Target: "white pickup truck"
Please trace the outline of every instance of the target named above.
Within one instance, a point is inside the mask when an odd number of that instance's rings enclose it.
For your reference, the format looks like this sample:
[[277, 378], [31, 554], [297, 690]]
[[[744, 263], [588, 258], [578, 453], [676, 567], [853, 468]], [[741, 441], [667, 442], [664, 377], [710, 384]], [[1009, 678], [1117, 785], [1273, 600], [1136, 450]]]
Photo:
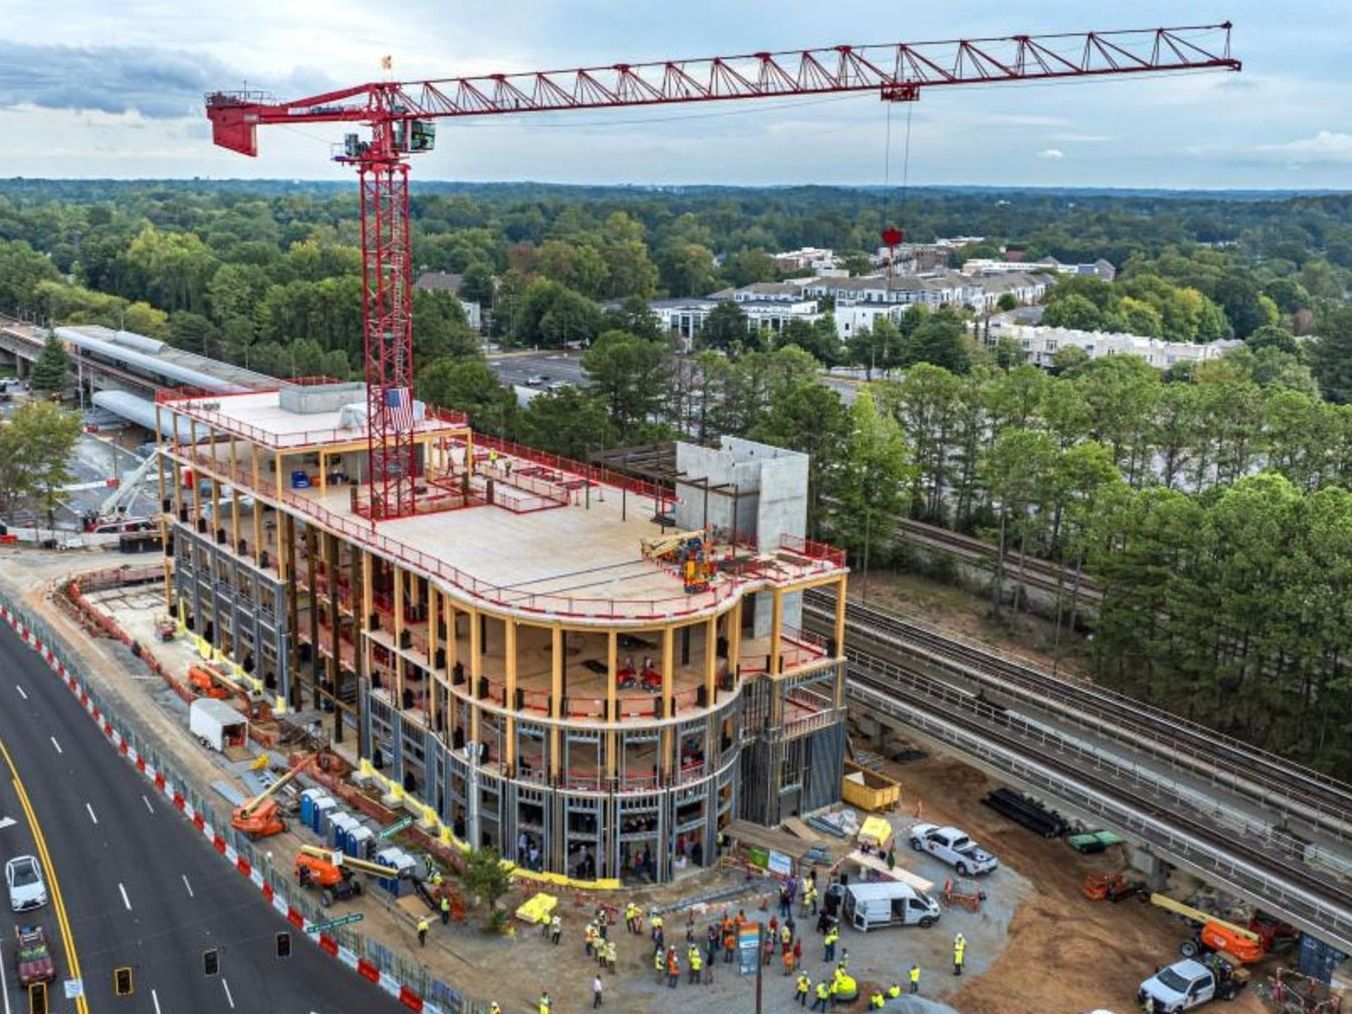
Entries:
[[1236, 970], [1219, 958], [1212, 960], [1184, 959], [1160, 970], [1140, 984], [1137, 997], [1145, 1010], [1160, 1014], [1172, 1014], [1197, 1008], [1214, 999], [1234, 1000], [1247, 980], [1247, 972]]
[[960, 876], [968, 876], [992, 871], [998, 867], [998, 860], [975, 843], [960, 829], [950, 826], [941, 826], [925, 823], [918, 823], [911, 827], [909, 842], [914, 851], [926, 852], [953, 867]]

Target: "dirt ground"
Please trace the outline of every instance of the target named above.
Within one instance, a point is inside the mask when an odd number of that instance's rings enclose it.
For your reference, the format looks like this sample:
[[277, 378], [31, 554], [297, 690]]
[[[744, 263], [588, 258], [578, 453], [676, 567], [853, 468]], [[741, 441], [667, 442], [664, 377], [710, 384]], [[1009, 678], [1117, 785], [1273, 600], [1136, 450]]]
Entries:
[[[1138, 984], [1158, 966], [1175, 960], [1175, 948], [1187, 933], [1184, 925], [1162, 910], [1131, 898], [1117, 903], [1088, 901], [1081, 891], [1086, 875], [1123, 869], [1128, 864], [1119, 847], [1096, 856], [1080, 856], [1061, 841], [1040, 838], [979, 803], [982, 796], [998, 784], [951, 757], [935, 755], [902, 765], [888, 763], [883, 770], [903, 783], [904, 798], [920, 798], [926, 821], [954, 821], [997, 854], [1001, 861], [1036, 885], [1036, 891], [1015, 911], [1004, 950], [982, 977], [970, 980], [949, 1002], [963, 1014], [1028, 1014], [1031, 1010], [1071, 1014], [1103, 1009], [1119, 1012], [1134, 1011]], [[1247, 992], [1226, 1009], [1234, 1014], [1256, 1014], [1264, 1009], [1257, 997]]]

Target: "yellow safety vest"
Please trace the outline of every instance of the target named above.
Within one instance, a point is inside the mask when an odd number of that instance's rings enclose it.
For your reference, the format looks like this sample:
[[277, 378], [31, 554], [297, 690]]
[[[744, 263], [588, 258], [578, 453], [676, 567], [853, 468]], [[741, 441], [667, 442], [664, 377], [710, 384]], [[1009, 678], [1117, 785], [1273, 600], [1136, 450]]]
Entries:
[[810, 986], [810, 979], [805, 975], [801, 975], [797, 981], [797, 991], [799, 995], [808, 993]]
[[830, 995], [830, 989], [824, 980], [819, 982], [816, 989], [817, 997], [821, 999], [827, 999]]

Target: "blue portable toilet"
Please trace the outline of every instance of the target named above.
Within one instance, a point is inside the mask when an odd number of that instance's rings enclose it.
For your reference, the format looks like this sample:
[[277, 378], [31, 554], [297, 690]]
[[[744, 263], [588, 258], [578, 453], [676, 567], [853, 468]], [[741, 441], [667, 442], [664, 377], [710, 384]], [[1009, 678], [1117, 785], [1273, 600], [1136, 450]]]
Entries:
[[313, 818], [311, 830], [323, 840], [327, 840], [329, 816], [337, 811], [338, 803], [330, 796], [325, 794], [316, 798], [314, 805]]
[[366, 859], [369, 855], [375, 838], [373, 830], [368, 826], [357, 824], [347, 834], [345, 851], [347, 855], [359, 859]]
[[[390, 846], [378, 851], [375, 856], [375, 862], [381, 865], [389, 867], [393, 870], [398, 871], [398, 857], [404, 853], [398, 847]], [[398, 892], [398, 886], [397, 873], [388, 877], [378, 877], [377, 882], [380, 887], [388, 892], [397, 896]]]
[[330, 826], [329, 843], [332, 848], [338, 851], [346, 852], [346, 846], [347, 836], [356, 825], [356, 819], [350, 814], [341, 810], [337, 810], [330, 816]]
[[311, 788], [302, 791], [300, 795], [300, 820], [306, 827], [314, 828], [314, 810], [316, 797], [323, 795], [322, 790]]

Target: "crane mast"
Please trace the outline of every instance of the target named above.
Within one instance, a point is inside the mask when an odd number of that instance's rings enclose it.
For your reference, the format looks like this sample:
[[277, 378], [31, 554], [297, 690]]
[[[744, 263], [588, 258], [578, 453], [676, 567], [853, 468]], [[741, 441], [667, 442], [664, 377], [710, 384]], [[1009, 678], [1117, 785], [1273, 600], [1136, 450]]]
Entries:
[[434, 148], [436, 119], [874, 91], [883, 101], [915, 101], [923, 88], [1209, 70], [1239, 71], [1242, 65], [1230, 52], [1231, 22], [1211, 25], [877, 45], [854, 45], [698, 59], [614, 64], [600, 67], [401, 82], [371, 82], [283, 103], [262, 92], [213, 92], [205, 97], [215, 145], [256, 157], [258, 125], [342, 122], [368, 126], [369, 140], [350, 132], [336, 160], [357, 169], [360, 191], [365, 366], [370, 493], [365, 510], [371, 522], [416, 514], [417, 455], [414, 436], [411, 255], [408, 204], [408, 156]]

